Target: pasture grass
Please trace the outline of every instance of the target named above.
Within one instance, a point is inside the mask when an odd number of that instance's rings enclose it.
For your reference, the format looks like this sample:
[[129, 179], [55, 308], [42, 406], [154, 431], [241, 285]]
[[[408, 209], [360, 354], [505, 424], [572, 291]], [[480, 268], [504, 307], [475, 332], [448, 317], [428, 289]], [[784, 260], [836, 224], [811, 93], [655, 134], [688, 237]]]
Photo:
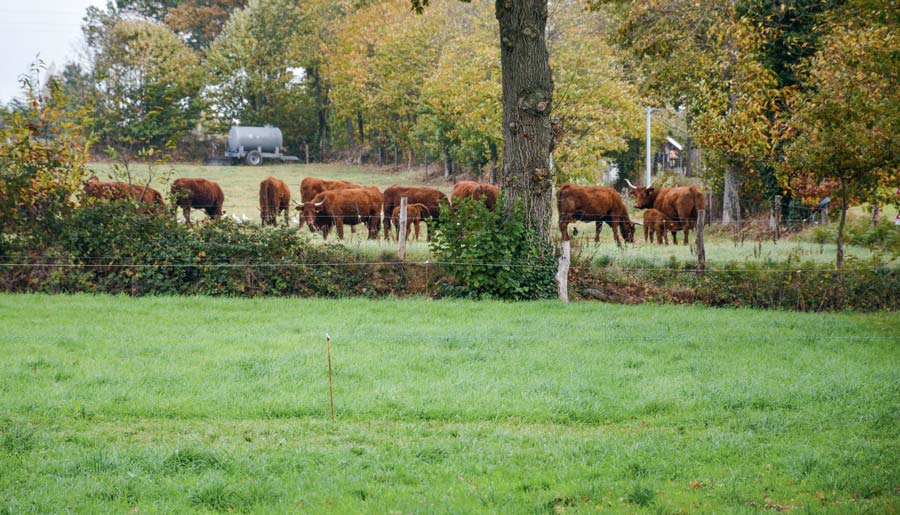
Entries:
[[[765, 513], [789, 511], [819, 513], [896, 513], [900, 504], [900, 326], [895, 314], [814, 314], [675, 306], [403, 300], [241, 299], [220, 298], [0, 295], [0, 490], [0, 513], [100, 512], [313, 513]], [[332, 335], [336, 421], [330, 421], [324, 333]]]

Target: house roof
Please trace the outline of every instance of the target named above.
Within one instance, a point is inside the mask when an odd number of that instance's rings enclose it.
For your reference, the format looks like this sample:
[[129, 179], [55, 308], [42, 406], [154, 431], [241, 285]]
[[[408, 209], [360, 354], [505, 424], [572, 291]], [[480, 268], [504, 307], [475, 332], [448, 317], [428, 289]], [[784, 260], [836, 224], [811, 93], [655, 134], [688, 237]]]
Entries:
[[677, 150], [681, 151], [682, 149], [682, 145], [671, 137], [667, 137], [666, 139], [668, 143], [675, 147]]

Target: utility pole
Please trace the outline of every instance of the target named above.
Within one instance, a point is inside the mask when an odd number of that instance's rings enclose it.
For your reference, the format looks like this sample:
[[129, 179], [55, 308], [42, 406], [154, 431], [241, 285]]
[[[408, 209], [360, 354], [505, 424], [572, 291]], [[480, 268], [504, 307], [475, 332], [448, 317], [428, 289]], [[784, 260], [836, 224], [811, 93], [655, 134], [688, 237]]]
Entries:
[[646, 108], [646, 158], [645, 187], [649, 187], [651, 183], [651, 114], [652, 108], [648, 106]]

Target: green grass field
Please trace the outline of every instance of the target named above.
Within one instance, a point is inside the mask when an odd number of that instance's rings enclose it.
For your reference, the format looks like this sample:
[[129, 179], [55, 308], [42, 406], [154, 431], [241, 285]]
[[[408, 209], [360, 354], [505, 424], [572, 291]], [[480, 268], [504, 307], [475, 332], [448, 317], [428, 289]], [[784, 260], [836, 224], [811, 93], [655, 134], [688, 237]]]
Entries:
[[[346, 180], [360, 184], [376, 186], [383, 190], [392, 184], [425, 185], [449, 193], [453, 185], [446, 181], [426, 179], [420, 169], [410, 172], [336, 164], [281, 164], [256, 167], [240, 166], [215, 166], [176, 164], [161, 166], [156, 171], [157, 177], [165, 171], [172, 179], [180, 177], [203, 177], [219, 182], [225, 194], [225, 210], [231, 214], [248, 216], [255, 223], [259, 223], [258, 194], [260, 181], [271, 175], [287, 182], [295, 198], [299, 201], [299, 183], [306, 176]], [[635, 244], [621, 250], [615, 244], [609, 226], [602, 230], [599, 244], [594, 244], [594, 224], [578, 223], [573, 225], [578, 228], [580, 234], [574, 238], [584, 255], [596, 261], [600, 260], [634, 266], [666, 266], [673, 261], [692, 262], [696, 259], [689, 246], [661, 246], [643, 242], [643, 233], [639, 226]], [[784, 240], [776, 244], [769, 240], [757, 243], [750, 240], [738, 245], [728, 237], [707, 237], [706, 249], [708, 262], [781, 262], [789, 258], [795, 261], [834, 262], [836, 250], [833, 244], [814, 244], [800, 241]], [[365, 230], [361, 230], [352, 235], [348, 230], [344, 244], [360, 252], [376, 257], [387, 251], [396, 250], [396, 243], [382, 240], [369, 241]], [[408, 255], [410, 259], [424, 260], [431, 256], [424, 237], [427, 231], [423, 223], [422, 240], [408, 243]], [[862, 247], [847, 245], [846, 256], [864, 259], [872, 256], [871, 251]], [[113, 169], [109, 163], [92, 163], [89, 168], [100, 177], [105, 179]], [[147, 165], [136, 164], [131, 167], [136, 177], [146, 177]], [[633, 210], [632, 220], [641, 221], [642, 211]], [[196, 210], [192, 216], [196, 219], [204, 219], [206, 215]], [[168, 191], [168, 184], [156, 184], [163, 191]], [[313, 241], [321, 241], [321, 236], [316, 236]], [[558, 236], [558, 229], [554, 228], [554, 234]]]
[[[255, 299], [0, 295], [0, 478], [0, 513], [532, 513], [897, 513], [900, 503], [900, 324], [895, 314], [810, 314], [676, 306], [397, 300]], [[336, 422], [329, 419], [325, 332], [332, 334]]]

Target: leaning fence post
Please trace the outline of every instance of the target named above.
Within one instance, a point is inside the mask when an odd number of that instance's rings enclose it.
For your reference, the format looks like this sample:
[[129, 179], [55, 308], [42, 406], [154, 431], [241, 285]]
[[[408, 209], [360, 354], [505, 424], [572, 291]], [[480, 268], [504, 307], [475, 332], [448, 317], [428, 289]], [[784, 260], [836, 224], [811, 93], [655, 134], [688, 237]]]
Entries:
[[706, 259], [704, 241], [703, 231], [705, 220], [705, 210], [698, 210], [696, 237], [698, 268], [700, 271], [705, 270], [706, 264]]
[[562, 302], [567, 303], [569, 302], [568, 291], [568, 281], [567, 281], [570, 262], [570, 255], [571, 253], [569, 241], [562, 241], [562, 253], [559, 260], [558, 271], [556, 277], [558, 285], [559, 298]]
[[401, 197], [400, 202], [400, 215], [398, 227], [398, 250], [399, 258], [401, 261], [405, 260], [406, 250], [407, 204], [408, 200], [407, 197]]

